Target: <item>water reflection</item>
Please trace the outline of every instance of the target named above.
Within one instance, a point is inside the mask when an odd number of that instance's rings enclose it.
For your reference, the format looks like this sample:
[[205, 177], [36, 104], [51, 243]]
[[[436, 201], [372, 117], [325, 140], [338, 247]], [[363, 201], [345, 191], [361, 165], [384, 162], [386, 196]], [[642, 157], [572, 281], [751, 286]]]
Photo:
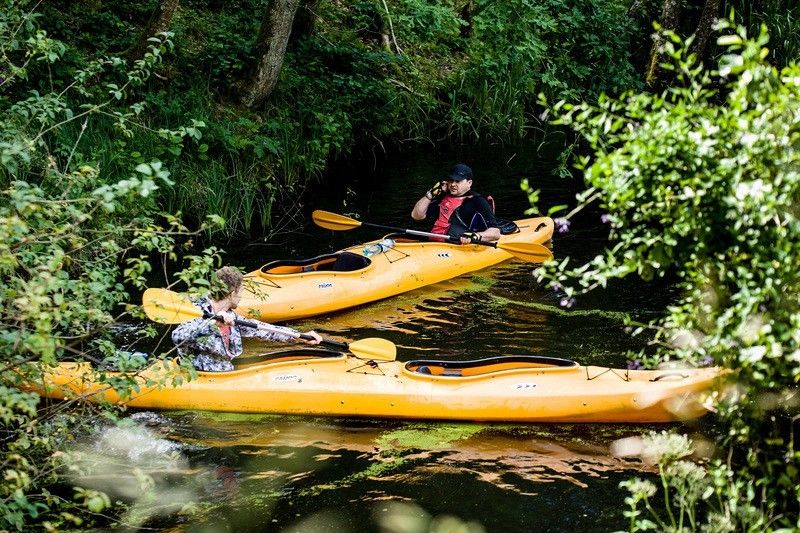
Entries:
[[[621, 497], [615, 484], [633, 472], [651, 471], [638, 461], [614, 458], [607, 452], [614, 439], [636, 434], [636, 429], [607, 426], [553, 426], [485, 426], [474, 424], [418, 424], [201, 413], [171, 413], [158, 416], [138, 415], [155, 432], [179, 444], [185, 457], [217, 476], [220, 488], [202, 499], [192, 522], [206, 526], [226, 524], [234, 530], [254, 530], [270, 523], [298, 531], [333, 519], [337, 531], [373, 531], [403, 519], [422, 528], [407, 531], [430, 531], [434, 519], [450, 518], [463, 526], [491, 531], [509, 527], [508, 519], [522, 527], [559, 530], [564, 496], [577, 500], [579, 508], [596, 509]], [[586, 531], [600, 525], [607, 530], [621, 526], [616, 512], [599, 522], [594, 510], [591, 515], [573, 516], [569, 520]], [[387, 502], [406, 502], [407, 507], [387, 507]], [[406, 518], [391, 517], [397, 512]]]

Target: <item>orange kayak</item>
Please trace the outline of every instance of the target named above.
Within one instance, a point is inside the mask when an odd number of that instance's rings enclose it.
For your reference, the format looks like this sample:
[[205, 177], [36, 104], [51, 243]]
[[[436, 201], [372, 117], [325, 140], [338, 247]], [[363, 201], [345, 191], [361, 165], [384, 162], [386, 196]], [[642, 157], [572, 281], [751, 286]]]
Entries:
[[[691, 419], [705, 414], [704, 398], [722, 372], [718, 369], [627, 370], [581, 365], [569, 360], [536, 356], [513, 356], [461, 362], [447, 361], [366, 361], [331, 351], [315, 349], [295, 349], [272, 354], [268, 360], [259, 359], [230, 372], [204, 373], [192, 380], [173, 362], [154, 364], [135, 377], [140, 389], [129, 398], [123, 398], [98, 380], [99, 374], [86, 363], [62, 363], [45, 374], [44, 386], [33, 387], [41, 394], [55, 399], [87, 394], [92, 401], [108, 401], [138, 408], [192, 410], [391, 419], [425, 419], [525, 423], [533, 422], [588, 423], [651, 423]], [[180, 386], [158, 385], [173, 382], [167, 375], [178, 372]], [[122, 376], [106, 372], [106, 379]]]
[[[270, 322], [296, 319], [340, 310], [389, 297], [495, 265], [512, 258], [512, 254], [501, 249], [472, 245], [459, 245], [442, 242], [422, 242], [402, 237], [392, 238], [390, 247], [381, 247], [377, 241], [357, 245], [335, 253], [304, 260], [283, 260], [271, 262], [245, 276], [243, 293], [237, 311], [244, 316]], [[553, 220], [547, 216], [515, 221], [521, 231], [503, 237], [503, 242], [541, 244], [550, 240], [554, 230]]]

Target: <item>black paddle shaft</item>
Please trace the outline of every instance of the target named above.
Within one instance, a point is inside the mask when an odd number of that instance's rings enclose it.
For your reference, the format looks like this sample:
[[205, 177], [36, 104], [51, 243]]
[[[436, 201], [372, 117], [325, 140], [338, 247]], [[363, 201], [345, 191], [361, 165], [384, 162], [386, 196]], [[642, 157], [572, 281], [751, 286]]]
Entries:
[[[460, 244], [460, 239], [440, 234], [388, 226], [364, 222], [360, 222], [361, 225], [394, 232], [401, 232], [405, 234], [424, 237], [435, 238], [444, 238], [448, 242], [454, 244]], [[472, 241], [473, 244], [497, 248], [497, 244], [494, 242]]]
[[[349, 347], [347, 343], [344, 343], [327, 339], [323, 339], [320, 343], [346, 351]], [[259, 329], [259, 322], [237, 318], [233, 321], [236, 325]], [[204, 313], [204, 318], [210, 318], [222, 322], [224, 322], [223, 316], [209, 313]], [[304, 333], [300, 333], [299, 338], [306, 340], [316, 340], [313, 336]]]

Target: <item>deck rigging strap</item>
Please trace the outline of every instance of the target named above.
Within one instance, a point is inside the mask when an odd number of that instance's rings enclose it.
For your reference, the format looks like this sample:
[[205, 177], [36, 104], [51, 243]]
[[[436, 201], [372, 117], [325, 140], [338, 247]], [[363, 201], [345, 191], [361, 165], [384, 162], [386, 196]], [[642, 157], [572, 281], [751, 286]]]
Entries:
[[589, 368], [587, 365], [585, 368], [587, 381], [591, 381], [609, 372], [611, 372], [622, 380], [626, 382], [631, 381], [628, 368], [624, 371], [624, 375], [620, 374], [617, 369], [610, 368], [606, 368], [601, 372], [591, 377], [589, 373]]
[[[411, 255], [396, 248], [392, 248], [387, 250], [383, 253], [387, 260], [391, 264], [409, 257]], [[389, 256], [389, 252], [395, 252], [401, 256], [393, 259]]]
[[[379, 362], [374, 360], [368, 360], [362, 364], [353, 368], [346, 370], [349, 374], [351, 372], [356, 373], [355, 371], [364, 367], [368, 367], [372, 369], [375, 369], [379, 371], [381, 375], [385, 376], [386, 375], [380, 367]], [[367, 372], [358, 372], [360, 373], [367, 374]]]

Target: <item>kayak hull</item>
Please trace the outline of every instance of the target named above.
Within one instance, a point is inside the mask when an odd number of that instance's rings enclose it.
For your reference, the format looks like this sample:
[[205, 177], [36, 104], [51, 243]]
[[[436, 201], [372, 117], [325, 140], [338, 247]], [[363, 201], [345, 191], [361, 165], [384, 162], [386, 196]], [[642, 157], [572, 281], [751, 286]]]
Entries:
[[[699, 417], [706, 413], [702, 400], [720, 374], [717, 369], [640, 371], [581, 366], [570, 361], [541, 357], [501, 357], [471, 362], [369, 362], [329, 351], [305, 349], [276, 354], [273, 360], [251, 364], [229, 372], [211, 373], [199, 372], [197, 378], [187, 381], [189, 375], [172, 362], [153, 365], [134, 378], [140, 388], [131, 398], [122, 398], [107, 386], [96, 383], [96, 373], [87, 363], [62, 363], [45, 375], [46, 386], [33, 389], [45, 396], [60, 399], [82, 396], [94, 401], [106, 401], [138, 408], [391, 419], [417, 419], [495, 422], [624, 423], [668, 422]], [[182, 383], [176, 387], [154, 385], [169, 375], [178, 375]]]
[[[476, 245], [458, 245], [442, 242], [417, 241], [398, 237], [393, 247], [364, 259], [363, 249], [378, 242], [359, 244], [336, 253], [305, 261], [275, 261], [245, 275], [244, 288], [237, 312], [245, 316], [269, 322], [291, 320], [340, 310], [393, 296], [498, 264], [512, 258], [512, 254], [500, 249]], [[516, 221], [520, 232], [502, 237], [504, 243], [528, 243], [541, 244], [550, 240], [553, 233], [553, 220], [547, 216]], [[361, 268], [347, 271], [331, 271], [334, 257], [347, 251], [365, 264]]]

